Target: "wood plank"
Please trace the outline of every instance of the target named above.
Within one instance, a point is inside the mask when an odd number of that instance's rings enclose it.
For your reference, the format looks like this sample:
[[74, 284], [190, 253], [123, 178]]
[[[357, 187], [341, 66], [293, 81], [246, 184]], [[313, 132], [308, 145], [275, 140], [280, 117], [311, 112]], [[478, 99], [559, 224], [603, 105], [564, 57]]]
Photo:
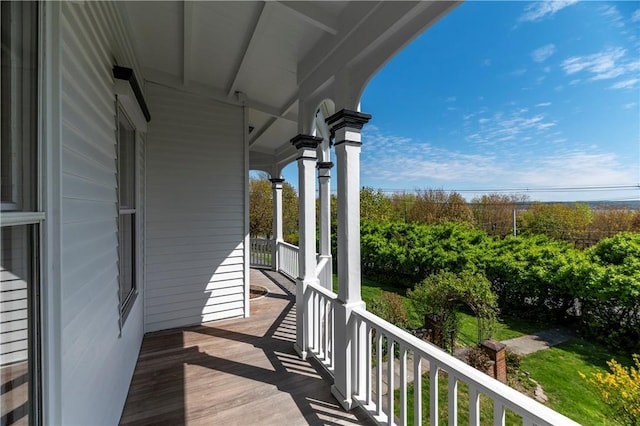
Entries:
[[176, 424], [202, 425], [221, 424], [368, 424], [365, 416], [359, 410], [344, 412], [330, 393], [331, 380], [317, 362], [301, 361], [293, 349], [295, 338], [295, 285], [281, 275], [268, 271], [251, 269], [251, 282], [265, 287], [270, 291], [266, 297], [251, 301], [251, 318], [213, 322], [198, 326], [149, 333], [145, 337], [120, 423], [125, 425]]

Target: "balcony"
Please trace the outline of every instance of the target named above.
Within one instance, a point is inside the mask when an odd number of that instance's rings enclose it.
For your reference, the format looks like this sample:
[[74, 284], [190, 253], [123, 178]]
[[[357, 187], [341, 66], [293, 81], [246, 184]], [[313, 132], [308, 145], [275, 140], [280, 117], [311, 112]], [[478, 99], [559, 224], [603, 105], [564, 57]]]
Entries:
[[[338, 296], [322, 286], [308, 284], [304, 297], [303, 329], [306, 335], [307, 359], [303, 361], [293, 349], [296, 338], [295, 284], [284, 275], [295, 276], [295, 271], [290, 269], [284, 274], [264, 269], [251, 269], [251, 283], [268, 288], [269, 294], [251, 302], [251, 318], [226, 321], [150, 334], [145, 337], [121, 421], [122, 426], [158, 423], [183, 424], [409, 424], [410, 415], [426, 424], [436, 424], [441, 410], [446, 410], [449, 425], [457, 425], [462, 417], [468, 418], [469, 425], [516, 423], [526, 425], [572, 425], [576, 423], [452, 357], [438, 348], [415, 337], [361, 308], [352, 309], [348, 327], [340, 329], [337, 323]], [[297, 246], [258, 242], [251, 245], [278, 255], [284, 268], [296, 266]], [[336, 377], [337, 341], [344, 338], [350, 342], [347, 359], [352, 363], [348, 379]], [[350, 411], [345, 411], [333, 396], [338, 381], [347, 383], [352, 403]], [[493, 420], [489, 422], [481, 416], [481, 399], [492, 406]], [[422, 381], [429, 382], [428, 407], [422, 405]], [[320, 259], [317, 274], [328, 276]], [[462, 399], [470, 401], [463, 412], [458, 402]], [[268, 267], [265, 255], [254, 258]], [[413, 399], [408, 388], [414, 383]], [[444, 399], [438, 387], [446, 388]]]
[[216, 322], [204, 325], [152, 333], [145, 336], [120, 425], [176, 424], [335, 424], [346, 425], [367, 423], [367, 417], [361, 409], [346, 413], [330, 393], [331, 376], [313, 359], [301, 360], [292, 348], [295, 337], [295, 286], [291, 280], [276, 272], [251, 269], [251, 283], [268, 288], [269, 294], [251, 302], [251, 318]]

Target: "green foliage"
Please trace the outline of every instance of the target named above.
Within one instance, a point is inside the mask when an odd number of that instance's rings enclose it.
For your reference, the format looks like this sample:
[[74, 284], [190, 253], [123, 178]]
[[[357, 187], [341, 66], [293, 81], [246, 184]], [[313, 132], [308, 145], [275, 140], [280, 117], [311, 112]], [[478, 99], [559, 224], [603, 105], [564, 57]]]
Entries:
[[535, 202], [530, 205], [527, 210], [521, 213], [519, 217], [520, 229], [522, 233], [528, 235], [543, 234], [555, 239], [571, 241], [575, 242], [586, 238], [586, 231], [588, 226], [593, 220], [593, 212], [589, 206], [583, 203], [576, 203], [572, 205], [560, 204], [548, 204], [539, 202]]
[[428, 226], [417, 224], [363, 221], [361, 225], [361, 251], [363, 270], [366, 274], [384, 277], [393, 277], [399, 284], [407, 287], [431, 274], [441, 270], [460, 272], [466, 270], [476, 270], [477, 261], [489, 239], [484, 232], [474, 230], [465, 225], [452, 223]]
[[[262, 237], [271, 238], [272, 234], [273, 207], [272, 196], [272, 185], [268, 178], [268, 175], [261, 175], [258, 177], [250, 177], [249, 200], [249, 219], [250, 233], [251, 237]], [[294, 188], [288, 183], [284, 181], [283, 186], [283, 234], [286, 240], [293, 243], [297, 243], [291, 240], [290, 236], [297, 235], [298, 221], [298, 208], [297, 195]]]
[[457, 308], [461, 305], [469, 306], [479, 318], [479, 339], [491, 337], [492, 329], [498, 312], [496, 296], [492, 293], [490, 283], [483, 275], [464, 271], [458, 274], [446, 271], [442, 271], [429, 276], [408, 292], [408, 296], [412, 302], [416, 313], [421, 316], [431, 318], [440, 325], [442, 332], [434, 343], [449, 349], [450, 339], [455, 340], [459, 327]]
[[582, 304], [582, 322], [587, 331], [606, 340], [609, 345], [620, 348], [627, 348], [634, 352], [640, 352], [640, 233], [621, 233], [611, 238], [605, 239], [587, 251], [586, 255], [589, 261], [582, 273], [585, 285], [575, 288]]
[[568, 317], [569, 313], [575, 311], [575, 297], [574, 293], [576, 273], [584, 263], [584, 255], [568, 243], [552, 240], [543, 236], [532, 236], [530, 237], [511, 237], [495, 241], [490, 250], [485, 251], [480, 269], [484, 270], [492, 285], [493, 290], [498, 296], [499, 304], [504, 312], [511, 316], [516, 313], [540, 320], [562, 321]]
[[597, 388], [599, 396], [602, 400], [610, 409], [620, 424], [632, 426], [640, 425], [640, 355], [634, 354], [633, 356], [635, 367], [625, 367], [619, 364], [614, 358], [607, 362], [610, 372], [604, 373], [592, 373], [589, 378], [581, 372], [580, 375], [583, 379]]
[[384, 291], [382, 291], [380, 295], [372, 300], [368, 306], [368, 310], [383, 319], [401, 328], [406, 328], [409, 321], [407, 310], [405, 307], [403, 298], [396, 293]]
[[385, 221], [391, 219], [392, 213], [392, 206], [391, 201], [380, 189], [376, 190], [370, 187], [363, 187], [360, 192], [360, 215], [361, 219], [368, 220]]

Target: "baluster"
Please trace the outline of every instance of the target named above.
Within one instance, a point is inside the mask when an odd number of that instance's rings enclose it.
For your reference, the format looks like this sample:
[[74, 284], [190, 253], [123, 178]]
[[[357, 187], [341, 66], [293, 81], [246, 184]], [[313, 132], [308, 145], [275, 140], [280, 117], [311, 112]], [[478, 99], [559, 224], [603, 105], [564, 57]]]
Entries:
[[413, 352], [414, 360], [414, 424], [418, 425], [422, 424], [422, 368], [422, 359], [420, 354], [416, 351]]
[[457, 392], [458, 382], [456, 377], [453, 373], [453, 371], [449, 371], [448, 390], [448, 422], [449, 426], [457, 426], [458, 422], [457, 401]]
[[505, 424], [505, 408], [504, 404], [503, 404], [497, 400], [493, 400], [494, 406], [494, 426], [504, 426]]
[[469, 384], [469, 426], [480, 426], [480, 395], [477, 388], [471, 384]]
[[388, 425], [394, 424], [394, 378], [395, 374], [394, 367], [394, 340], [390, 336], [386, 336], [387, 344], [387, 354], [388, 360], [387, 364], [388, 370], [387, 374], [388, 378], [387, 392], [389, 417]]
[[376, 368], [376, 412], [379, 417], [382, 413], [382, 358], [382, 335], [381, 330], [376, 329], [376, 359], [377, 363]]
[[366, 323], [366, 334], [364, 352], [365, 350], [365, 381], [366, 379], [365, 388], [365, 397], [364, 399], [367, 406], [371, 405], [372, 399], [372, 377], [371, 379], [372, 371], [371, 367], [372, 361], [372, 329], [369, 323]]
[[438, 367], [434, 360], [430, 360], [430, 385], [429, 389], [430, 397], [430, 425], [438, 425]]
[[403, 426], [407, 426], [407, 347], [400, 343], [400, 392], [399, 408], [400, 412], [400, 424]]

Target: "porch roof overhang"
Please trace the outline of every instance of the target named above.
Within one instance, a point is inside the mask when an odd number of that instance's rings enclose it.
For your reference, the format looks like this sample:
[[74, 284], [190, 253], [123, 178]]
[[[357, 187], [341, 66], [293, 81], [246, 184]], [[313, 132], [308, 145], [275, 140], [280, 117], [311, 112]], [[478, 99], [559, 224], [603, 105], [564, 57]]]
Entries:
[[250, 168], [276, 173], [295, 157], [296, 151], [288, 142], [295, 134], [312, 131], [315, 111], [324, 99], [331, 99], [336, 108], [355, 108], [367, 82], [392, 56], [419, 34], [460, 3], [456, 1], [376, 1], [288, 1], [194, 2], [190, 1], [152, 2], [119, 2], [136, 54], [135, 65], [145, 80], [222, 101], [247, 107], [247, 129], [250, 152]]

